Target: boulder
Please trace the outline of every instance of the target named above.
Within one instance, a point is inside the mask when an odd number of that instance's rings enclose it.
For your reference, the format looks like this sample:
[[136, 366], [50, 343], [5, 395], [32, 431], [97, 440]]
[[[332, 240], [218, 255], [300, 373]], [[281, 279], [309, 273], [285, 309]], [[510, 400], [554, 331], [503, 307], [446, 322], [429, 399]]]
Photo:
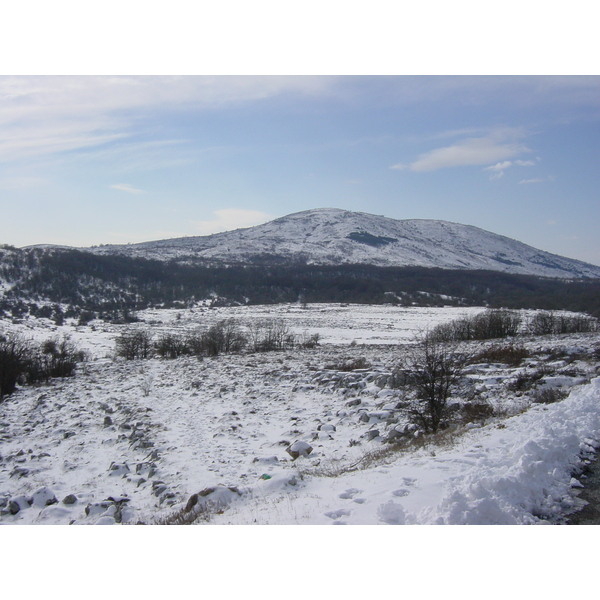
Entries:
[[299, 456], [307, 457], [313, 450], [312, 446], [306, 442], [300, 441], [296, 441], [285, 450], [295, 461]]
[[31, 504], [37, 507], [42, 508], [54, 504], [59, 503], [55, 496], [53, 492], [47, 487], [42, 487], [37, 490], [31, 497]]

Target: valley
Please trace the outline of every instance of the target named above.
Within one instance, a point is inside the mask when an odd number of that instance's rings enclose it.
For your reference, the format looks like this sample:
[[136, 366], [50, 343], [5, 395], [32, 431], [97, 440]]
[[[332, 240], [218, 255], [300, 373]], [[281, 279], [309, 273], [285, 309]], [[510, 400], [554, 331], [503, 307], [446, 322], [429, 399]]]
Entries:
[[[59, 326], [49, 319], [27, 318], [18, 323], [2, 320], [1, 331], [39, 341], [67, 334], [88, 355], [71, 378], [53, 379], [47, 384], [21, 387], [0, 404], [0, 524], [148, 524], [188, 522], [198, 524], [509, 524], [561, 523], [583, 503], [577, 497], [578, 477], [600, 443], [598, 370], [600, 363], [600, 340], [597, 332], [554, 335], [521, 334], [518, 338], [467, 342], [471, 359], [449, 401], [448, 425], [436, 433], [427, 433], [414, 420], [411, 388], [394, 382], [394, 374], [422, 335], [440, 325], [476, 317], [484, 308], [442, 308], [325, 304], [229, 307], [214, 307], [202, 303], [191, 309], [150, 309], [138, 312], [135, 324], [113, 324], [97, 320], [81, 326], [71, 318]], [[296, 337], [318, 334], [318, 345], [265, 352], [244, 351], [228, 354], [126, 360], [116, 355], [116, 341], [127, 331], [146, 330], [156, 339], [165, 334], [180, 335], [233, 319], [244, 332], [266, 322], [283, 323]], [[521, 358], [502, 364], [500, 348], [506, 357], [517, 350]], [[524, 323], [540, 311], [521, 311]], [[294, 457], [294, 447], [306, 450]]]

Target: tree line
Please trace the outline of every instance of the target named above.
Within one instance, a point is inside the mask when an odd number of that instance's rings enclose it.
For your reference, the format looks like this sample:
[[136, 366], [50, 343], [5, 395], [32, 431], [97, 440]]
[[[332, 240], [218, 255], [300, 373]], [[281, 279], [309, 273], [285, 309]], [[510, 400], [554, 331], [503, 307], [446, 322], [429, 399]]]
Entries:
[[600, 317], [600, 279], [569, 281], [488, 271], [451, 270], [413, 267], [379, 267], [367, 265], [320, 266], [301, 264], [255, 264], [251, 266], [207, 267], [114, 255], [97, 255], [83, 251], [33, 248], [0, 253], [0, 276], [11, 281], [11, 288], [0, 297], [0, 314], [34, 314], [37, 305], [60, 304], [71, 307], [75, 315], [83, 311], [107, 314], [125, 309], [134, 310], [155, 306], [173, 307], [191, 305], [197, 300], [218, 296], [223, 303], [264, 304], [298, 302], [340, 302], [366, 304], [392, 303], [407, 306], [432, 306], [453, 305], [576, 311]]

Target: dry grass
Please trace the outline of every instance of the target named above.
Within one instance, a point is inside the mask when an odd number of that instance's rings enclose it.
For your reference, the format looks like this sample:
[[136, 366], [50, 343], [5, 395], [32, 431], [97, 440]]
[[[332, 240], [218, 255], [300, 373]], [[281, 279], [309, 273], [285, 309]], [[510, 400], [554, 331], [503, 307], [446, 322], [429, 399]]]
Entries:
[[456, 426], [430, 434], [422, 434], [417, 437], [405, 438], [366, 452], [361, 458], [351, 463], [344, 463], [340, 460], [332, 460], [312, 468], [302, 469], [301, 476], [327, 477], [334, 478], [352, 472], [361, 471], [382, 465], [390, 464], [396, 461], [400, 455], [405, 455], [424, 448], [431, 449], [432, 451], [452, 448], [463, 434], [467, 432], [469, 428], [462, 426]]

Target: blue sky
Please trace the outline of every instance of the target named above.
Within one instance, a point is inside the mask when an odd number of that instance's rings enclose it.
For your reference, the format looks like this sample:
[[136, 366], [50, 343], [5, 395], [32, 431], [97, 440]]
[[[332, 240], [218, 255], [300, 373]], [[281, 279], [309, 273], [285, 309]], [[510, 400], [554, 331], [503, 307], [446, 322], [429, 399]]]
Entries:
[[600, 76], [20, 76], [0, 76], [0, 242], [19, 246], [48, 243], [84, 246], [207, 234], [256, 224], [297, 211], [321, 207], [334, 207], [383, 215], [398, 219], [440, 219], [478, 226], [557, 254], [600, 264], [600, 199]]

